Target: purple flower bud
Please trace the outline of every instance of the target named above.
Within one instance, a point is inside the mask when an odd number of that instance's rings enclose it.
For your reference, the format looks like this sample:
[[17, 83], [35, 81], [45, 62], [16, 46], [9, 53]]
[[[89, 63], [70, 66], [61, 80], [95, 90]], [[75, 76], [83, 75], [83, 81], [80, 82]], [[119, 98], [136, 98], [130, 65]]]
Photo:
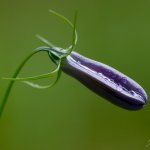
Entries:
[[87, 87], [99, 95], [107, 99], [111, 102], [121, 107], [131, 110], [135, 110], [143, 108], [147, 101], [147, 95], [143, 88], [137, 83], [133, 80], [132, 79], [113, 68], [100, 62], [95, 61], [91, 59], [85, 57], [81, 55], [76, 52], [72, 52], [69, 56], [67, 56], [63, 62], [62, 66], [62, 70], [66, 73], [72, 76], [78, 80], [82, 83]]

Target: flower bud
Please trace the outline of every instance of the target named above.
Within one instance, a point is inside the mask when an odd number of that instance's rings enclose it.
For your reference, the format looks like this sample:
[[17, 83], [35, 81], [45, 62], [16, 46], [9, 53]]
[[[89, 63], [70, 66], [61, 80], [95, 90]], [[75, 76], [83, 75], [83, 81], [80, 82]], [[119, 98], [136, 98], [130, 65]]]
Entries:
[[66, 73], [77, 79], [87, 87], [99, 95], [105, 98], [114, 104], [129, 110], [137, 110], [143, 108], [147, 101], [147, 95], [143, 88], [137, 83], [132, 79], [122, 73], [111, 67], [107, 65], [102, 63], [85, 57], [81, 55], [76, 52], [73, 52], [65, 58], [62, 64], [61, 69]]

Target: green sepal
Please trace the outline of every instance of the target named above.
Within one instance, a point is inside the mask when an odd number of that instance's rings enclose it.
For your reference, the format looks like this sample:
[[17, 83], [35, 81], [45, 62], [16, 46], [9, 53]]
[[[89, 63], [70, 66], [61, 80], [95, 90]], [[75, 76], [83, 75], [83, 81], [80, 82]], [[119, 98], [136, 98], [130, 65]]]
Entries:
[[61, 70], [58, 70], [56, 79], [53, 83], [46, 85], [40, 85], [36, 83], [34, 83], [30, 81], [21, 81], [26, 84], [27, 84], [27, 85], [37, 89], [45, 89], [53, 87], [58, 81], [60, 78]]
[[64, 58], [68, 56], [68, 51], [65, 49], [63, 49], [58, 47], [54, 47], [50, 48], [52, 47], [43, 46], [41, 47], [36, 48], [36, 50], [45, 51], [47, 51], [51, 60], [57, 65], [58, 65], [62, 58]]
[[52, 77], [56, 76], [56, 75], [60, 68], [60, 63], [55, 70], [49, 73], [47, 73], [35, 76], [30, 77], [18, 78], [20, 77], [14, 78], [1, 78], [7, 80], [20, 81], [34, 80], [39, 80], [40, 79]]

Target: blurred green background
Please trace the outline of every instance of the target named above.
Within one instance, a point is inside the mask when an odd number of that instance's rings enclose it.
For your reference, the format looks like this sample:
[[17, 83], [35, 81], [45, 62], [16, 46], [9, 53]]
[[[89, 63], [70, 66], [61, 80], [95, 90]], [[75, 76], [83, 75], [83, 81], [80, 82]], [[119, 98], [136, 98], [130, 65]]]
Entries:
[[[78, 16], [77, 27], [79, 39], [76, 49], [79, 53], [83, 54], [88, 57], [101, 61], [114, 67], [128, 75], [140, 83], [146, 90], [149, 95], [150, 88], [149, 81], [150, 75], [150, 0], [144, 0], [143, 1], [137, 0], [81, 0], [44, 0], [40, 1], [34, 0], [27, 1], [23, 0], [0, 0], [0, 77], [10, 77], [13, 73], [21, 61], [34, 49], [39, 46], [45, 45], [35, 37], [36, 33], [42, 35], [60, 47], [66, 47], [71, 41], [72, 29], [59, 19], [48, 12], [50, 8], [62, 14], [71, 20], [73, 20], [75, 10], [78, 10]], [[74, 79], [63, 73], [57, 85], [50, 89], [44, 90], [37, 90], [20, 83], [16, 83], [12, 90], [1, 120], [0, 121], [0, 150], [139, 150], [150, 149], [148, 141], [150, 138], [150, 106], [148, 105], [142, 110], [133, 112], [122, 109], [113, 105], [104, 99], [96, 95]], [[40, 53], [33, 57], [28, 63], [19, 76], [34, 75], [47, 72], [54, 67], [45, 53]], [[1, 101], [9, 81], [0, 80], [0, 99]], [[45, 80], [44, 83], [51, 81]]]

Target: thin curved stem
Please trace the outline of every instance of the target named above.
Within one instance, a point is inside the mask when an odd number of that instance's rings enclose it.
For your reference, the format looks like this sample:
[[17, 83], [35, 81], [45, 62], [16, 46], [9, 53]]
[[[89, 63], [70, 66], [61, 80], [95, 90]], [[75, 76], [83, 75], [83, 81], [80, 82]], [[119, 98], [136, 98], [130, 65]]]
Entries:
[[[8, 98], [11, 90], [15, 81], [13, 80], [11, 80], [8, 86], [4, 96], [2, 102], [0, 109], [0, 118], [2, 114], [5, 106]], [[19, 73], [27, 61], [35, 54], [39, 52], [41, 52], [41, 50], [37, 51], [34, 51], [24, 59], [20, 65], [19, 65], [14, 74], [12, 77], [12, 78], [16, 78]]]

